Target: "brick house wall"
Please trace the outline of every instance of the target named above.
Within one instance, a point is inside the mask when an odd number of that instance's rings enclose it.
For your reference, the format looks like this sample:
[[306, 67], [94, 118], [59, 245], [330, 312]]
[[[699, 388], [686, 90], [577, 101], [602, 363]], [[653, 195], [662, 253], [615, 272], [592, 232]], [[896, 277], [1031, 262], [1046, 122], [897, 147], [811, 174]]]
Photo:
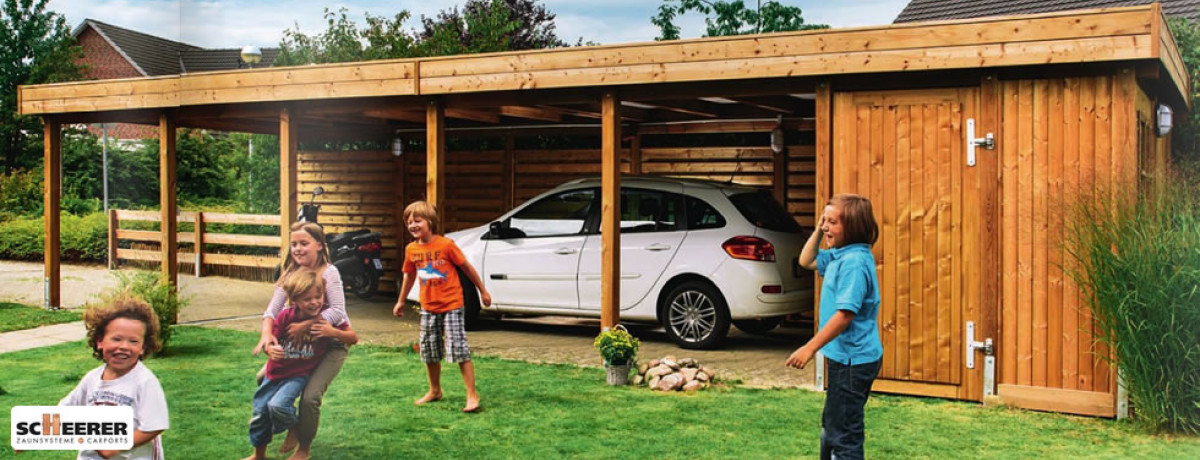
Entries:
[[[131, 78], [143, 76], [138, 70], [91, 27], [87, 27], [76, 38], [83, 51], [83, 56], [76, 62], [86, 66], [85, 79], [108, 79]], [[109, 137], [113, 139], [130, 140], [151, 137], [157, 137], [157, 128], [149, 126], [128, 124], [118, 124], [108, 131]], [[98, 136], [102, 135], [99, 125], [89, 125], [89, 131]]]

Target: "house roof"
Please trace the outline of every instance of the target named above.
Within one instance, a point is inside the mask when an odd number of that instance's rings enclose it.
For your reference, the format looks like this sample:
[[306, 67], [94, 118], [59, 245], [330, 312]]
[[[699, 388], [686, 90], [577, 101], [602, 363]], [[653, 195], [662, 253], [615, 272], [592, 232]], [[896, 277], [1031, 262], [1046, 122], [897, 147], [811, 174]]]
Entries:
[[1182, 16], [1194, 21], [1200, 16], [1200, 0], [911, 0], [893, 23], [899, 23], [955, 19], [963, 19], [990, 16], [1029, 14], [1085, 9], [1120, 7], [1143, 5], [1160, 2], [1164, 13], [1170, 16]]
[[[73, 35], [77, 37], [85, 28], [90, 27], [103, 37], [115, 50], [123, 56], [144, 76], [159, 76], [218, 70], [238, 69], [242, 63], [239, 49], [209, 49], [116, 26], [92, 19], [85, 19], [75, 30]], [[269, 67], [279, 52], [279, 48], [263, 48], [263, 61], [254, 67]]]

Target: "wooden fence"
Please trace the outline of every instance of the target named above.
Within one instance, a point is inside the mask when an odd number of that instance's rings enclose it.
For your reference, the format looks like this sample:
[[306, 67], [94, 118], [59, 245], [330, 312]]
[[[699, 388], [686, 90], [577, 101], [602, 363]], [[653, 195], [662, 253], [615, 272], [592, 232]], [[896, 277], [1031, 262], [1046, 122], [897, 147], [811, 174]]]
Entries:
[[[255, 248], [273, 248], [277, 252], [280, 245], [279, 233], [280, 217], [276, 215], [258, 215], [203, 212], [180, 212], [177, 222], [193, 224], [193, 231], [179, 232], [177, 237], [181, 249], [178, 254], [179, 265], [191, 265], [196, 277], [204, 276], [213, 266], [242, 267], [268, 270], [276, 267], [280, 260], [278, 254], [261, 255], [226, 253], [206, 249], [206, 245], [218, 245]], [[133, 221], [161, 223], [161, 214], [157, 211], [114, 210], [109, 211], [109, 259], [113, 269], [123, 260], [161, 263], [162, 255], [161, 250], [135, 248], [146, 243], [161, 245], [163, 236], [159, 230], [124, 229], [120, 227], [121, 222]], [[271, 235], [257, 235], [211, 232], [207, 230], [208, 224], [234, 224], [272, 226], [276, 229]], [[133, 248], [121, 248], [120, 241], [132, 242]]]

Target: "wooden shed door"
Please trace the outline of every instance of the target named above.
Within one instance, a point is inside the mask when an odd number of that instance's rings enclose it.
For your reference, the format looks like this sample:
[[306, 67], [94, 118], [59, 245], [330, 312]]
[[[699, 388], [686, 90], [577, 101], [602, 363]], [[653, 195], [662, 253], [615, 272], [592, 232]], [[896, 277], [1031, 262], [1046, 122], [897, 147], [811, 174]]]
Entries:
[[[979, 197], [964, 180], [975, 168], [967, 167], [965, 137], [968, 117], [973, 119], [979, 93], [976, 88], [930, 90], [834, 93], [833, 192], [869, 196], [881, 233], [874, 247], [882, 300], [878, 321], [884, 348], [884, 359], [876, 391], [978, 400], [983, 396], [961, 392], [966, 373], [983, 370], [982, 353], [972, 371], [965, 368], [964, 334], [968, 313], [966, 265], [980, 262], [967, 257], [973, 243], [964, 238], [968, 230], [979, 231], [968, 206]], [[982, 340], [983, 331], [978, 331], [976, 340]]]

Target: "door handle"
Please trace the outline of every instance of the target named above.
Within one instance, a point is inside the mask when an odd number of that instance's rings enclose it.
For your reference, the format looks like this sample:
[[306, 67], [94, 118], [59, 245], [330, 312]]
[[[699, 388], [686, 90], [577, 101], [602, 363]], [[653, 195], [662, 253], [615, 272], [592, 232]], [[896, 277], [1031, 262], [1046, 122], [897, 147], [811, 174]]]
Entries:
[[578, 251], [577, 250], [572, 248], [560, 248], [554, 251], [555, 254], [563, 255], [567, 255], [574, 254]]
[[671, 245], [659, 243], [654, 243], [644, 248], [650, 251], [662, 251], [671, 249]]

